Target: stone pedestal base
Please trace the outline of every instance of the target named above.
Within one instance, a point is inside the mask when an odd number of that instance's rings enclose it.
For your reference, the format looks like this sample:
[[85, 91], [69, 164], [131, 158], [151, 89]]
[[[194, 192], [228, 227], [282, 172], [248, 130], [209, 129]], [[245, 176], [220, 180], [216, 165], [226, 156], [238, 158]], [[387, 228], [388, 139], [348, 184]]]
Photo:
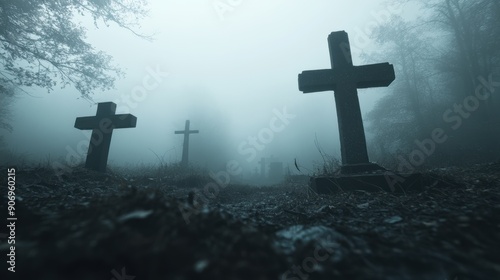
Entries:
[[359, 190], [371, 192], [384, 191], [392, 193], [398, 193], [403, 194], [409, 192], [422, 191], [425, 184], [425, 181], [422, 175], [418, 173], [412, 174], [396, 174], [390, 171], [379, 172], [373, 173], [351, 174], [341, 174], [333, 176], [311, 177], [310, 182], [310, 186], [317, 194], [330, 194], [330, 193], [354, 191]]

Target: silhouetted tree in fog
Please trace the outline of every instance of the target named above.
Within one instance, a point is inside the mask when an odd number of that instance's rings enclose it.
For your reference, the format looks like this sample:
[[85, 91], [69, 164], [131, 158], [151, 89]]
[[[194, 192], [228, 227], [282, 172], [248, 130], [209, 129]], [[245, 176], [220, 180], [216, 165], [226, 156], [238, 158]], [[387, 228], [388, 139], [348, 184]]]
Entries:
[[[434, 12], [431, 23], [435, 22], [438, 27], [447, 35], [447, 49], [443, 53], [438, 63], [438, 69], [450, 77], [448, 94], [452, 95], [459, 106], [475, 95], [478, 88], [482, 86], [488, 91], [494, 90], [494, 85], [490, 83], [492, 79], [498, 81], [500, 76], [500, 18], [498, 0], [467, 1], [463, 0], [442, 0], [440, 1], [431, 1], [427, 8]], [[489, 98], [481, 101], [477, 109], [467, 113], [471, 117], [464, 118], [462, 127], [451, 135], [456, 137], [455, 141], [457, 152], [465, 154], [470, 153], [471, 158], [476, 156], [480, 158], [498, 154], [500, 138], [500, 132], [499, 128], [500, 120], [498, 113], [500, 104], [492, 94]]]
[[379, 102], [369, 114], [368, 119], [370, 123], [371, 131], [374, 135], [374, 139], [382, 153], [394, 153], [398, 150], [409, 150], [413, 144], [412, 139], [420, 138], [427, 131], [428, 117], [427, 106], [434, 97], [433, 88], [431, 84], [430, 58], [429, 53], [430, 46], [426, 42], [419, 29], [399, 16], [394, 16], [387, 22], [379, 26], [373, 30], [372, 36], [381, 51], [363, 55], [367, 60], [380, 61], [389, 61], [394, 64], [397, 78], [390, 88], [390, 92], [384, 97]]
[[[395, 0], [401, 4], [410, 3], [419, 5], [421, 16], [412, 22], [405, 22], [402, 18], [394, 17], [389, 21], [374, 29], [372, 35], [383, 51], [375, 55], [382, 56], [396, 66], [396, 82], [392, 87], [392, 92], [381, 100], [370, 114], [371, 129], [375, 132], [375, 140], [386, 155], [397, 150], [405, 152], [416, 148], [414, 142], [430, 135], [434, 128], [441, 127], [446, 129], [450, 139], [438, 147], [437, 152], [430, 157], [429, 161], [450, 160], [456, 163], [490, 160], [500, 157], [500, 102], [494, 93], [499, 91], [498, 84], [500, 80], [500, 1], [496, 0], [469, 1], [465, 0], [432, 0], [424, 2], [413, 0]], [[476, 93], [481, 86], [480, 92], [489, 95], [485, 91], [492, 92], [487, 99], [477, 99]]]
[[106, 25], [113, 23], [130, 30], [137, 25], [137, 20], [146, 14], [145, 6], [146, 0], [134, 0], [128, 1], [110, 0], [2, 0], [0, 3], [0, 94], [4, 93], [1, 89], [12, 87], [18, 88], [36, 86], [50, 90], [59, 83], [61, 86], [72, 85], [86, 98], [97, 89], [106, 90], [113, 86], [115, 77], [121, 74], [121, 70], [112, 64], [110, 56], [93, 48], [85, 39], [86, 30], [74, 21], [76, 15], [91, 15], [96, 25], [101, 21]]
[[[97, 90], [106, 90], [112, 88], [116, 77], [121, 75], [122, 71], [116, 66], [111, 64], [111, 56], [96, 50], [85, 40], [86, 30], [74, 20], [76, 16], [91, 15], [96, 26], [101, 22], [107, 25], [113, 23], [132, 32], [137, 35], [145, 38], [147, 37], [136, 33], [132, 28], [136, 27], [138, 20], [146, 15], [145, 0], [131, 0], [127, 1], [109, 0], [0, 0], [0, 129], [2, 133], [11, 132], [13, 128], [9, 123], [9, 106], [15, 93], [25, 91], [27, 87], [39, 87], [51, 91], [56, 84], [62, 87], [69, 85], [74, 86], [84, 98], [90, 98], [91, 94]], [[3, 136], [0, 135], [0, 145], [3, 145]]]

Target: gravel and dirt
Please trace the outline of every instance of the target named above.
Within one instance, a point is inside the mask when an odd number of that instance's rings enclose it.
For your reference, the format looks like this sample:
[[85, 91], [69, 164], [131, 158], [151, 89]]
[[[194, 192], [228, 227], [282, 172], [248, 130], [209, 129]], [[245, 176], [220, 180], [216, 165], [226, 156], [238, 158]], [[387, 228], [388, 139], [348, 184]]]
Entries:
[[[422, 192], [397, 195], [383, 192], [373, 193], [358, 191], [319, 196], [308, 188], [307, 182], [289, 182], [274, 186], [262, 187], [231, 185], [221, 188], [212, 187], [209, 197], [203, 196], [204, 179], [175, 180], [96, 173], [78, 168], [62, 178], [55, 177], [51, 170], [43, 168], [19, 168], [16, 173], [16, 273], [8, 272], [5, 259], [11, 245], [6, 242], [6, 229], [0, 230], [2, 263], [1, 279], [36, 279], [40, 280], [77, 279], [135, 280], [158, 279], [295, 279], [437, 279], [441, 280], [484, 279], [500, 279], [500, 163], [428, 170], [423, 173], [434, 180]], [[6, 209], [7, 197], [6, 191], [1, 197], [2, 207]]]

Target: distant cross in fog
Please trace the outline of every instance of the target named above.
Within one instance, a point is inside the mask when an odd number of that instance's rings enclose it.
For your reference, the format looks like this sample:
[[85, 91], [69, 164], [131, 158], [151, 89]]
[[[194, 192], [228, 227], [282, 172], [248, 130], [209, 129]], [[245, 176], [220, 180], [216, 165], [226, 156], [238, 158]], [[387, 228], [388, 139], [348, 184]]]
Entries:
[[175, 131], [175, 134], [184, 134], [183, 150], [182, 157], [181, 166], [186, 167], [188, 166], [188, 161], [189, 141], [189, 135], [192, 134], [199, 133], [199, 130], [190, 130], [190, 121], [186, 119], [185, 126], [185, 130], [183, 131]]
[[368, 171], [382, 168], [369, 162], [363, 125], [358, 96], [357, 92], [357, 88], [385, 87], [391, 84], [395, 77], [394, 69], [392, 65], [388, 63], [384, 63], [361, 66], [353, 66], [348, 36], [345, 31], [331, 33], [328, 38], [331, 65], [333, 69], [307, 71], [303, 71], [299, 76], [299, 89], [304, 93], [316, 92], [333, 90], [334, 92], [338, 120], [340, 139], [342, 163], [342, 173], [352, 173]]
[[98, 106], [96, 116], [82, 117], [76, 118], [74, 127], [81, 130], [88, 130], [92, 129], [92, 134], [88, 150], [85, 166], [86, 168], [101, 172], [106, 172], [106, 169], [110, 146], [113, 129], [124, 128], [131, 128], [136, 127], [137, 118], [130, 114], [123, 114], [115, 115], [116, 108], [116, 104], [112, 102], [106, 102], [104, 103], [99, 103]]

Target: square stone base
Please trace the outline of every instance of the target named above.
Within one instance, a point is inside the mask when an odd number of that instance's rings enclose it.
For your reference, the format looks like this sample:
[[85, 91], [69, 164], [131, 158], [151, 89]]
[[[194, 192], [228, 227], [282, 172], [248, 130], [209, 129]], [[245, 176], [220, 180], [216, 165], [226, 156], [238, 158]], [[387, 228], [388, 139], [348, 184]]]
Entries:
[[371, 192], [384, 191], [392, 193], [401, 194], [423, 190], [425, 183], [424, 178], [420, 173], [404, 174], [396, 174], [390, 171], [385, 171], [383, 172], [355, 174], [342, 174], [331, 176], [311, 177], [310, 182], [310, 186], [317, 194], [328, 194], [340, 192], [346, 192], [359, 190]]
[[374, 173], [378, 173], [386, 171], [386, 169], [379, 165], [378, 164], [369, 162], [370, 163], [356, 164], [343, 164], [340, 168], [340, 174], [346, 175], [349, 174], [361, 174]]

